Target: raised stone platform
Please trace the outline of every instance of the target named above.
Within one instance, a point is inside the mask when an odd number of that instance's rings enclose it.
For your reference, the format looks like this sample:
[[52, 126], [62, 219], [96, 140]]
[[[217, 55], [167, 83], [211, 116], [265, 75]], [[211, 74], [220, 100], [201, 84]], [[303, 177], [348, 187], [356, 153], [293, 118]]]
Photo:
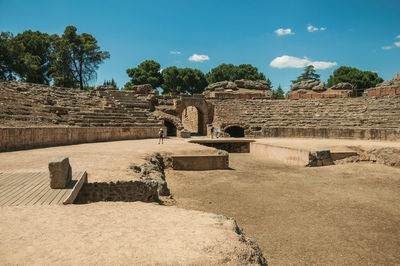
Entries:
[[229, 154], [224, 154], [220, 155], [216, 154], [214, 155], [175, 155], [171, 156], [172, 158], [172, 166], [174, 170], [207, 170], [228, 169], [229, 167]]
[[51, 189], [49, 183], [49, 172], [14, 172], [0, 173], [0, 206], [20, 206], [43, 205], [72, 204], [77, 196], [79, 191], [84, 183], [87, 182], [87, 175], [85, 171], [73, 172], [71, 182], [63, 189]]

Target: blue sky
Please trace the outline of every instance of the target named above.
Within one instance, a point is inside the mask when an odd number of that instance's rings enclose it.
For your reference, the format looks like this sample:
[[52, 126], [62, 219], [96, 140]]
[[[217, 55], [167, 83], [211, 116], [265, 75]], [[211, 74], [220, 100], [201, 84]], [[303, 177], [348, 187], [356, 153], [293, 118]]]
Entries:
[[287, 92], [291, 83], [302, 71], [302, 66], [312, 62], [320, 67], [317, 71], [325, 82], [335, 69], [342, 65], [356, 67], [363, 70], [375, 71], [385, 80], [390, 79], [395, 73], [400, 72], [400, 0], [326, 0], [292, 1], [288, 0], [272, 1], [248, 0], [210, 0], [193, 1], [187, 0], [149, 1], [83, 1], [0, 0], [0, 31], [9, 31], [15, 34], [28, 30], [62, 34], [67, 25], [75, 25], [79, 33], [86, 32], [95, 36], [102, 50], [109, 51], [112, 56], [99, 67], [96, 85], [102, 84], [104, 80], [114, 78], [121, 87], [129, 80], [125, 69], [137, 66], [141, 62], [148, 59], [157, 60], [163, 69], [170, 66], [198, 68], [206, 72], [222, 63], [245, 64], [252, 64], [270, 78], [275, 89], [280, 83]]

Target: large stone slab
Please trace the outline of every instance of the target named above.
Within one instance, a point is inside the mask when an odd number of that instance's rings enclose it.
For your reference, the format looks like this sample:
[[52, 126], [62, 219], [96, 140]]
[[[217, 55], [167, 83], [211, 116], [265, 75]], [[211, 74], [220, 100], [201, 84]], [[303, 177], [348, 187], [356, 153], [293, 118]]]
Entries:
[[53, 189], [59, 189], [64, 188], [68, 185], [71, 180], [72, 176], [72, 171], [71, 167], [69, 163], [69, 158], [67, 157], [58, 157], [50, 161], [48, 166], [50, 174], [50, 187]]

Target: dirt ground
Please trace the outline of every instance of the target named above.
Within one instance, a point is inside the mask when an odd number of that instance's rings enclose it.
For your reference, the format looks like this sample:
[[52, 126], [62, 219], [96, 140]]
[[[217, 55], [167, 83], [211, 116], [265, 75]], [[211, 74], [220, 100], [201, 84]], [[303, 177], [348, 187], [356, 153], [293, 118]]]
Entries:
[[49, 161], [56, 157], [68, 157], [73, 171], [83, 170], [87, 171], [89, 182], [129, 181], [135, 178], [135, 174], [129, 167], [133, 164], [140, 164], [146, 155], [156, 152], [181, 154], [194, 153], [213, 152], [216, 150], [201, 145], [188, 143], [184, 139], [174, 138], [172, 139], [165, 139], [164, 144], [159, 144], [157, 139], [128, 140], [124, 141], [104, 142], [61, 146], [0, 153], [0, 172], [17, 171], [22, 172], [43, 171], [47, 171]]
[[[400, 264], [400, 169], [372, 163], [351, 164], [312, 168], [295, 167], [245, 154], [230, 154], [230, 170], [206, 171], [167, 171], [166, 180], [178, 207], [234, 217], [247, 234], [255, 239], [261, 248], [270, 265], [302, 265], [306, 264], [323, 265], [361, 265], [365, 264], [386, 265]], [[134, 261], [139, 263], [147, 256], [151, 265], [163, 262], [162, 258], [170, 258], [171, 264], [177, 261], [172, 256], [179, 256], [184, 263], [190, 264], [198, 256], [212, 259], [205, 262], [217, 263], [228, 262], [211, 243], [219, 231], [218, 241], [224, 242], [227, 236], [220, 227], [210, 226], [222, 224], [213, 218], [214, 214], [198, 214], [170, 206], [158, 206], [142, 203], [98, 203], [85, 205], [45, 207], [1, 207], [0, 212], [0, 263], [41, 264], [40, 255], [53, 264], [76, 264], [80, 261], [108, 264], [122, 264]], [[205, 153], [213, 150], [204, 146], [186, 143], [187, 139], [166, 139], [164, 145], [158, 145], [155, 139], [94, 143], [0, 153], [0, 171], [42, 171], [47, 169], [47, 163], [56, 156], [69, 156], [73, 170], [88, 170], [89, 182], [104, 181], [132, 180], [135, 176], [128, 166], [143, 162], [143, 157], [154, 152], [171, 152], [177, 154]], [[282, 143], [318, 148], [346, 146], [399, 146], [399, 142], [379, 142], [332, 140], [299, 140], [281, 139]], [[64, 263], [59, 263], [51, 250], [58, 250], [56, 246], [81, 257], [64, 257]], [[182, 244], [194, 249], [193, 256], [185, 260], [186, 253], [179, 250]], [[227, 252], [238, 250], [237, 241], [226, 244]], [[155, 245], [164, 251], [154, 255], [149, 249]], [[32, 261], [20, 261], [25, 255], [32, 256]], [[200, 222], [199, 227], [194, 230], [197, 218]], [[207, 235], [207, 229], [211, 231], [210, 239]]]
[[247, 154], [230, 154], [230, 170], [206, 171], [176, 171], [170, 170], [166, 173], [168, 185], [175, 197], [178, 207], [216, 213], [235, 218], [243, 229], [257, 241], [270, 265], [389, 265], [400, 264], [400, 169], [370, 163], [341, 165], [313, 168], [304, 168], [286, 165]]
[[231, 221], [214, 214], [195, 211], [190, 211], [170, 206], [162, 206], [150, 203], [134, 202], [129, 203], [121, 202], [103, 202], [83, 205], [56, 206], [0, 207], [0, 265], [220, 265], [224, 263], [239, 265], [248, 262], [247, 258], [255, 254], [248, 244], [238, 240], [238, 236]]

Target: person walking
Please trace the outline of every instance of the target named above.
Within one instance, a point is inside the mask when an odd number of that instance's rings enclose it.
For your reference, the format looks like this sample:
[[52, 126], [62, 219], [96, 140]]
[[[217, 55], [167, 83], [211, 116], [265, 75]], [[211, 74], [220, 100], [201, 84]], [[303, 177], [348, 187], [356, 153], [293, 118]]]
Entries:
[[163, 144], [164, 134], [163, 128], [160, 128], [159, 135], [159, 139], [158, 143], [159, 145], [161, 141], [161, 144]]

